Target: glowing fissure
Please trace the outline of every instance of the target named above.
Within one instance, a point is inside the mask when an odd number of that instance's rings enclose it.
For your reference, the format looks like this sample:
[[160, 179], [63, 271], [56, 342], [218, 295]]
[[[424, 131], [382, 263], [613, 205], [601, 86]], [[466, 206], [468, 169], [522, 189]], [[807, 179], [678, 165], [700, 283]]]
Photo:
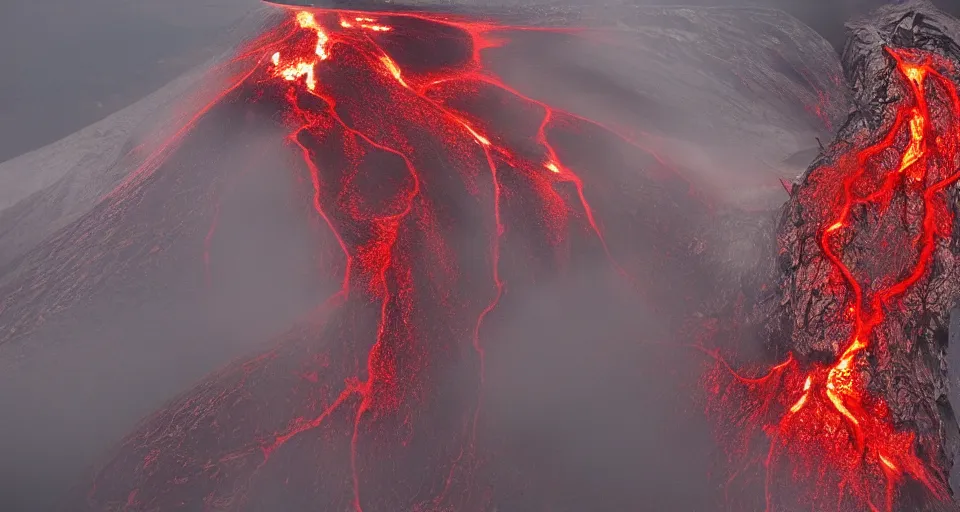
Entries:
[[[746, 423], [763, 425], [771, 440], [766, 457], [766, 506], [768, 512], [775, 508], [774, 472], [787, 468], [798, 476], [813, 479], [810, 500], [831, 500], [838, 504], [854, 498], [864, 509], [893, 511], [898, 485], [908, 477], [922, 484], [937, 500], [949, 499], [939, 470], [916, 454], [916, 434], [895, 428], [883, 397], [868, 392], [864, 366], [871, 364], [865, 356], [879, 343], [876, 328], [884, 323], [888, 310], [902, 307], [896, 301], [927, 275], [938, 239], [949, 240], [952, 217], [941, 192], [960, 178], [957, 159], [960, 154], [960, 105], [954, 83], [941, 73], [938, 58], [921, 52], [888, 49], [908, 95], [899, 106], [888, 133], [881, 141], [816, 172], [843, 174], [833, 216], [826, 210], [818, 246], [842, 283], [839, 297], [847, 296], [847, 305], [843, 306], [850, 332], [833, 364], [803, 366], [792, 356], [761, 379], [747, 379], [725, 366], [747, 390]], [[872, 207], [883, 216], [898, 189], [909, 200], [921, 201], [922, 213], [913, 242], [914, 260], [901, 275], [887, 275], [866, 284], [848, 264], [843, 247], [864, 224], [863, 212]], [[948, 130], [938, 129], [930, 114], [928, 93], [943, 103], [949, 117]], [[883, 153], [900, 147], [897, 167], [882, 169], [876, 159]], [[780, 462], [789, 459], [786, 468]]]
[[[558, 116], [591, 122], [522, 95], [485, 70], [479, 52], [501, 45], [505, 41], [486, 37], [488, 33], [505, 28], [490, 24], [433, 19], [416, 15], [396, 15], [449, 26], [468, 34], [473, 48], [469, 61], [453, 69], [424, 76], [406, 72], [375, 39], [376, 35], [396, 32], [396, 28], [374, 16], [343, 11], [297, 10], [286, 25], [274, 31], [279, 39], [261, 47], [266, 50], [258, 67], [243, 77], [242, 84], [264, 71], [257, 81], [264, 87], [285, 83], [288, 120], [295, 126], [289, 138], [303, 156], [313, 187], [313, 208], [335, 236], [346, 261], [340, 290], [326, 303], [337, 306], [348, 300], [370, 300], [380, 304], [376, 337], [367, 353], [364, 371], [347, 379], [338, 393], [314, 414], [294, 418], [282, 429], [261, 440], [257, 449], [244, 448], [219, 458], [221, 462], [241, 459], [254, 453], [263, 454], [252, 474], [257, 475], [283, 446], [300, 435], [322, 427], [338, 411], [350, 408], [352, 419], [349, 462], [352, 482], [352, 509], [362, 512], [364, 499], [361, 462], [358, 455], [365, 423], [399, 413], [411, 390], [407, 389], [419, 368], [398, 368], [397, 353], [415, 346], [418, 327], [411, 318], [415, 311], [410, 282], [413, 271], [396, 245], [410, 222], [429, 222], [430, 212], [422, 207], [422, 176], [416, 165], [412, 142], [373, 121], [342, 114], [337, 93], [322, 82], [323, 67], [337, 61], [340, 51], [356, 53], [363, 61], [355, 70], [381, 77], [373, 80], [391, 97], [390, 105], [412, 119], [430, 113], [423, 121], [451, 147], [482, 153], [491, 191], [493, 223], [487, 258], [492, 289], [489, 299], [477, 309], [472, 331], [472, 350], [476, 353], [479, 385], [476, 401], [464, 425], [465, 444], [452, 462], [442, 491], [427, 501], [442, 508], [458, 471], [475, 450], [485, 375], [485, 362], [482, 335], [484, 322], [496, 309], [506, 289], [499, 270], [501, 237], [508, 231], [501, 218], [501, 167], [518, 172], [533, 172], [547, 203], [564, 203], [553, 184], [568, 183], [575, 187], [578, 204], [564, 205], [567, 211], [580, 213], [614, 268], [626, 275], [612, 255], [579, 177], [563, 163], [546, 135], [551, 122]], [[542, 108], [544, 117], [533, 137], [542, 150], [541, 160], [531, 162], [497, 141], [476, 118], [449, 107], [431, 94], [442, 89], [458, 94], [466, 82], [489, 86]], [[337, 195], [336, 204], [331, 204], [318, 155], [311, 142], [325, 140], [341, 135], [348, 168], [340, 186], [348, 187], [368, 149], [391, 155], [402, 161], [407, 173], [403, 187], [377, 209], [361, 208], [344, 190]], [[355, 226], [348, 231], [369, 232], [360, 242], [347, 241], [344, 226]], [[552, 211], [549, 224], [563, 224], [567, 212]], [[631, 145], [644, 149], [638, 142], [593, 122]], [[445, 251], [443, 240], [432, 240], [431, 249], [440, 255]], [[475, 149], [460, 147], [462, 137], [468, 137]], [[480, 178], [464, 170], [466, 182]], [[243, 55], [255, 56], [256, 44]], [[215, 219], [205, 245], [215, 229]]]

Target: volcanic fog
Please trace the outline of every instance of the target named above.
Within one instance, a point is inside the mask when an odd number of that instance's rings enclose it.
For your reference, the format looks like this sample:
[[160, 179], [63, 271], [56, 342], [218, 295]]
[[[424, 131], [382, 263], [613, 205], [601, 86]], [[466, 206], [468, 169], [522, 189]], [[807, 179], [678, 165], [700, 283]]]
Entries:
[[[352, 24], [390, 27], [382, 32], [336, 25], [345, 15], [316, 10], [317, 23], [341, 41], [316, 68], [319, 95], [310, 92], [305, 74], [288, 81], [274, 72], [288, 55], [294, 12], [253, 2], [215, 2], [191, 28], [205, 46], [189, 58], [211, 58], [150, 95], [66, 138], [0, 164], [0, 437], [0, 508], [7, 510], [355, 510], [643, 510], [722, 510], [725, 484], [711, 476], [726, 457], [703, 414], [702, 371], [715, 362], [703, 349], [705, 317], [755, 291], [755, 272], [770, 255], [776, 211], [788, 197], [781, 182], [801, 175], [852, 108], [833, 42], [786, 13], [767, 9], [682, 8], [627, 5], [496, 9], [504, 30], [406, 15], [346, 13]], [[770, 360], [754, 339], [723, 347], [742, 362]], [[478, 46], [493, 83], [469, 74]], [[835, 28], [840, 13], [795, 13]], [[436, 76], [455, 77], [458, 86], [421, 92]], [[756, 497], [739, 500], [763, 507], [762, 481], [745, 485]], [[44, 139], [37, 134], [9, 146], [17, 153]], [[35, 132], [61, 135], [62, 128], [38, 122]], [[400, 75], [382, 61], [363, 58], [389, 55]], [[843, 6], [845, 17], [868, 6]], [[57, 106], [30, 112], [53, 117]]]

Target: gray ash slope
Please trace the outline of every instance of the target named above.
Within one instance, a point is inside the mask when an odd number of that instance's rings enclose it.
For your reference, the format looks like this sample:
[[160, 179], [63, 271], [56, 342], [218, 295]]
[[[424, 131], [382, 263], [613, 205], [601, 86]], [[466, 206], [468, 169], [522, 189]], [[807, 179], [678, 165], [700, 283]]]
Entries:
[[[73, 151], [70, 141], [0, 166], [0, 174], [26, 171], [50, 161], [70, 160], [63, 178], [0, 214], [3, 273], [0, 277], [0, 358], [2, 362], [0, 408], [11, 421], [0, 422], [0, 437], [12, 443], [0, 465], [2, 509], [43, 509], [140, 418], [230, 358], [245, 354], [308, 310], [327, 290], [304, 279], [318, 263], [307, 256], [319, 245], [335, 256], [330, 239], [318, 238], [315, 225], [302, 219], [310, 209], [301, 187], [289, 175], [278, 181], [277, 172], [297, 156], [279, 142], [284, 133], [274, 127], [248, 126], [227, 111], [214, 122], [201, 123], [176, 154], [121, 204], [92, 204], [137, 163], [124, 158], [123, 148], [139, 143], [138, 122], [107, 124], [95, 130], [88, 146]], [[800, 172], [781, 161], [810, 148], [846, 115], [849, 103], [839, 80], [840, 66], [830, 46], [819, 35], [781, 12], [764, 9], [609, 8], [602, 13], [556, 11], [550, 22], [620, 22], [619, 45], [549, 47], [521, 44], [532, 50], [500, 53], [493, 61], [506, 81], [561, 108], [602, 121], [639, 127], [658, 137], [662, 156], [673, 161], [695, 186], [719, 201], [742, 202], [744, 188], [775, 203], [785, 198], [776, 179]], [[218, 241], [209, 252], [209, 266], [221, 274], [212, 287], [204, 287], [205, 240], [214, 221], [219, 221]], [[162, 101], [131, 107], [135, 116], [148, 124], [165, 108]], [[251, 172], [235, 173], [256, 162]], [[50, 234], [58, 222], [68, 225]], [[291, 206], [290, 196], [304, 200]]]

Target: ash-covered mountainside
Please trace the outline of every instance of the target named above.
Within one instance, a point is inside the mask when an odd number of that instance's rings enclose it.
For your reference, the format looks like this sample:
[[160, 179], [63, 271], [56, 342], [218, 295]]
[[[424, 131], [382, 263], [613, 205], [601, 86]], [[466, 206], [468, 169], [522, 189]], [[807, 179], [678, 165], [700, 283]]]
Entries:
[[[784, 416], [776, 422], [777, 442], [796, 459], [818, 452], [836, 467], [840, 495], [863, 504], [880, 502], [872, 486], [896, 488], [895, 510], [931, 510], [953, 506], [944, 493], [958, 447], [958, 425], [950, 402], [946, 354], [950, 313], [960, 298], [960, 223], [957, 219], [960, 170], [960, 102], [957, 95], [960, 23], [923, 1], [882, 8], [869, 18], [850, 25], [851, 34], [842, 56], [845, 76], [854, 93], [855, 109], [832, 142], [793, 187], [792, 196], [782, 210], [777, 231], [776, 279], [777, 292], [755, 311], [757, 323], [765, 326], [767, 339], [781, 359], [792, 353], [790, 364], [775, 368], [787, 383], [778, 391], [766, 391], [766, 399], [784, 400]], [[900, 482], [910, 482], [899, 492]]]
[[[345, 510], [361, 499], [367, 510], [407, 510], [435, 499], [456, 510], [486, 510], [489, 503], [521, 503], [520, 509], [576, 510], [698, 506], [713, 503], [713, 486], [672, 487], [707, 467], [698, 461], [711, 448], [687, 408], [675, 407], [690, 394], [672, 389], [690, 354], [671, 366], [649, 355], [667, 333], [716, 292], [724, 263], [741, 271], [760, 256], [750, 239], [764, 223], [751, 220], [745, 229], [711, 229], [717, 203], [759, 197], [773, 204], [786, 197], [776, 179], [797, 174], [784, 159], [813, 147], [848, 110], [837, 59], [823, 38], [776, 10], [626, 9], [551, 20], [582, 32], [507, 30], [483, 49], [483, 66], [516, 92], [489, 87], [467, 72], [460, 76], [477, 89], [410, 96], [428, 74], [468, 69], [479, 25], [379, 14], [394, 30], [362, 38], [338, 27], [335, 13], [317, 13], [339, 45], [316, 71], [323, 98], [304, 90], [305, 79], [278, 79], [270, 62], [302, 49], [283, 37], [317, 37], [285, 16], [278, 37], [234, 65], [254, 73], [181, 132], [166, 122], [161, 133], [124, 140], [125, 126], [99, 127], [111, 136], [104, 154], [92, 143], [69, 155], [70, 143], [5, 164], [25, 173], [37, 162], [61, 163], [62, 179], [2, 214], [0, 297], [0, 388], [0, 408], [13, 420], [0, 422], [0, 438], [18, 440], [2, 458], [9, 510], [41, 510], [147, 414], [168, 403], [130, 436], [72, 507], [100, 510], [284, 509], [322, 505]], [[357, 257], [346, 270], [371, 273], [386, 258], [384, 286], [396, 301], [388, 327], [417, 333], [375, 344], [383, 297], [377, 277], [350, 282], [351, 300], [325, 324], [316, 317], [319, 306], [344, 283], [345, 250]], [[374, 414], [364, 381], [374, 344], [382, 356], [399, 358], [376, 369], [395, 376], [378, 400], [392, 399], [394, 409]], [[487, 132], [496, 169], [504, 175], [494, 188], [483, 148], [460, 123], [433, 117], [444, 99]], [[306, 316], [306, 326], [289, 332], [270, 354], [233, 365], [167, 402], [231, 358], [250, 353]], [[392, 142], [410, 152], [422, 200], [405, 209], [383, 203], [406, 199], [412, 174], [401, 157], [380, 147]], [[482, 415], [473, 415], [478, 391], [475, 333], [492, 338], [486, 356]], [[608, 273], [618, 266], [637, 293], [613, 297]], [[344, 149], [342, 122], [368, 123], [355, 146]], [[360, 155], [377, 171], [341, 177]], [[497, 278], [505, 282], [502, 300], [477, 327], [495, 292]], [[52, 220], [69, 224], [38, 243], [36, 233]], [[91, 204], [135, 168], [134, 178], [96, 205]], [[170, 114], [159, 101], [136, 116]], [[505, 233], [493, 257], [497, 215]], [[290, 121], [314, 122], [299, 138]], [[390, 225], [385, 219], [412, 213], [420, 217]], [[320, 415], [343, 392], [336, 415]], [[331, 98], [343, 116], [332, 118], [324, 98]], [[384, 73], [385, 54], [402, 71]], [[469, 444], [473, 426], [487, 445]], [[547, 159], [545, 142], [567, 166]], [[368, 244], [382, 236], [395, 236], [394, 243]], [[307, 161], [294, 139], [313, 150]]]

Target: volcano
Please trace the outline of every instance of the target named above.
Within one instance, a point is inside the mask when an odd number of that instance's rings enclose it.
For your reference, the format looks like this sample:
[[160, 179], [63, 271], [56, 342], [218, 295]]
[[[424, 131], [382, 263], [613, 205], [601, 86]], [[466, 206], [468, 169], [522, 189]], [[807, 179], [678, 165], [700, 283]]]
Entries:
[[[0, 317], [4, 380], [25, 393], [0, 405], [23, 412], [28, 397], [41, 404], [3, 434], [71, 454], [60, 478], [71, 481], [97, 458], [92, 476], [61, 503], [64, 510], [294, 510], [411, 511], [791, 509], [840, 503], [841, 510], [937, 510], [952, 507], [949, 478], [958, 429], [947, 397], [947, 323], [958, 294], [954, 267], [958, 131], [956, 22], [925, 3], [887, 8], [857, 26], [840, 62], [823, 39], [784, 13], [770, 10], [619, 7], [607, 10], [551, 6], [489, 10], [351, 5], [320, 8], [304, 5], [264, 9], [249, 21], [252, 36], [182, 90], [194, 91], [165, 120], [120, 137], [111, 163], [95, 162], [0, 213], [3, 236]], [[26, 442], [12, 450], [23, 480], [44, 458]], [[33, 509], [54, 486], [46, 476], [19, 484]]]

